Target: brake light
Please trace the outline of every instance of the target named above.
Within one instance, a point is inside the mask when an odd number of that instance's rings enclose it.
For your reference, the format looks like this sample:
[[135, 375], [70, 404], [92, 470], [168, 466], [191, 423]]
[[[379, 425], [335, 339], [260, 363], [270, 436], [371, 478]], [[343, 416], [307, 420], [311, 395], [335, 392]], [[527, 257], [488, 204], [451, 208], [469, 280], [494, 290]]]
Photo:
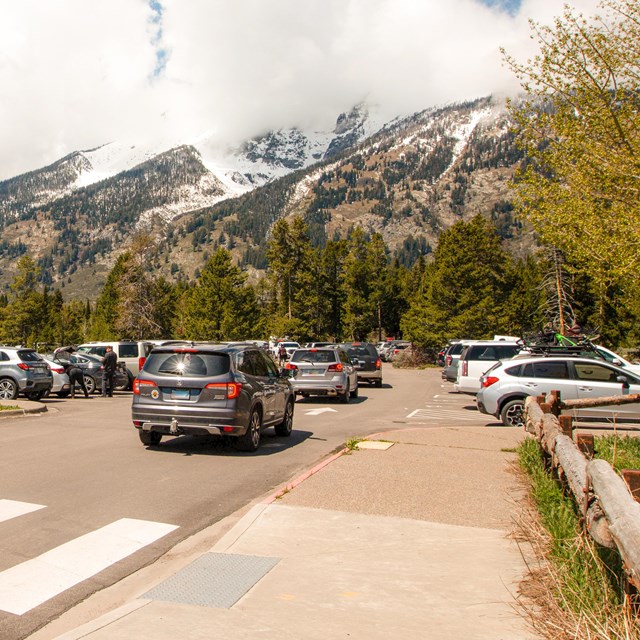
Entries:
[[464, 377], [468, 376], [468, 364], [467, 360], [462, 362], [461, 375]]
[[63, 374], [64, 372], [64, 368], [52, 367], [50, 367], [51, 371], [52, 371], [59, 374]]
[[135, 395], [140, 395], [141, 391], [141, 387], [157, 387], [157, 385], [154, 381], [144, 380], [136, 378], [133, 382], [133, 386], [132, 390]]
[[485, 378], [484, 378], [482, 382], [482, 387], [485, 388], [490, 386], [499, 381], [499, 378], [494, 376], [489, 376]]
[[17, 365], [20, 369], [25, 370], [25, 371], [30, 369], [29, 365], [27, 365], [21, 362], [22, 363], [18, 363]]
[[242, 388], [242, 384], [233, 382], [234, 383], [213, 383], [207, 384], [205, 388], [208, 389], [217, 388], [226, 390], [227, 399], [233, 399], [237, 398], [240, 394]]
[[139, 370], [142, 370], [144, 365], [146, 361], [146, 357], [139, 357], [138, 362]]
[[342, 372], [344, 368], [342, 363], [334, 363], [329, 366], [327, 370], [329, 371]]
[[376, 369], [380, 369], [381, 367], [381, 360], [382, 359], [378, 358], [375, 363]]
[[289, 362], [286, 363], [284, 368], [288, 370], [297, 370], [298, 368], [297, 366]]
[[446, 365], [447, 367], [451, 365], [452, 363], [452, 356], [448, 355], [447, 357], [446, 355]]

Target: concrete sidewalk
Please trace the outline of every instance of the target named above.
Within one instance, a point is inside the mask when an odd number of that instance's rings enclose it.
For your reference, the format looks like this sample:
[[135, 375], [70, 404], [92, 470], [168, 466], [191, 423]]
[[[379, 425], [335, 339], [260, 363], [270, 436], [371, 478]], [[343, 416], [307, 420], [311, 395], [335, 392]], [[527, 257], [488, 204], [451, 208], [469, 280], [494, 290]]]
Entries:
[[126, 640], [198, 639], [217, 637], [233, 640], [276, 637], [286, 639], [363, 638], [520, 640], [536, 637], [517, 610], [518, 584], [525, 571], [520, 548], [509, 538], [521, 493], [510, 467], [515, 457], [513, 450], [524, 436], [521, 430], [502, 427], [412, 428], [376, 435], [356, 450], [332, 458], [275, 495], [247, 508], [242, 517], [224, 521], [176, 548], [169, 556], [93, 597], [31, 636], [32, 640]]

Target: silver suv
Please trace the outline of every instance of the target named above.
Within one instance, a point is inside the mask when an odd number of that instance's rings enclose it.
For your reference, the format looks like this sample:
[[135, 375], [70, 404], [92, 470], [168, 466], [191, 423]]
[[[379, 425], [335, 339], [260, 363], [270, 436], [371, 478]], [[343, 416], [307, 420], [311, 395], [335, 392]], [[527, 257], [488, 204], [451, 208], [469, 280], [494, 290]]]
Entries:
[[35, 350], [31, 349], [11, 347], [0, 347], [0, 399], [9, 400], [17, 398], [20, 393], [32, 400], [40, 400], [45, 394], [51, 390], [53, 383], [53, 375], [48, 365]]
[[234, 440], [238, 450], [254, 451], [259, 447], [262, 430], [274, 426], [276, 435], [288, 437], [292, 430], [295, 395], [285, 371], [280, 371], [270, 356], [263, 350], [252, 344], [206, 344], [191, 343], [160, 346], [150, 353], [133, 387], [132, 419], [143, 445], [157, 445], [163, 436], [182, 435], [202, 435], [227, 437]]
[[305, 348], [296, 350], [285, 367], [290, 373], [291, 384], [296, 394], [306, 397], [313, 395], [338, 397], [341, 402], [348, 403], [350, 399], [358, 397], [358, 373], [346, 352], [342, 349], [332, 348]]

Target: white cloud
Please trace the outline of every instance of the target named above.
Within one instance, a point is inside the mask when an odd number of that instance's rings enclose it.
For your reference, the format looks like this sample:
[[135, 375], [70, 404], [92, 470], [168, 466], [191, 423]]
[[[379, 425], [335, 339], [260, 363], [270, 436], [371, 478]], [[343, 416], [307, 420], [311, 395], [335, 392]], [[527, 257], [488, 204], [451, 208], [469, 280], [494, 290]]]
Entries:
[[[222, 139], [231, 140], [285, 125], [331, 125], [337, 114], [363, 99], [380, 104], [389, 115], [515, 88], [514, 78], [501, 64], [500, 45], [522, 60], [532, 51], [527, 18], [548, 22], [563, 9], [560, 0], [525, 0], [515, 17], [472, 0], [175, 0], [0, 0], [0, 179], [49, 163], [72, 151], [89, 148], [114, 139], [186, 139], [205, 130], [215, 131]], [[573, 4], [591, 13], [596, 0], [576, 0]]]

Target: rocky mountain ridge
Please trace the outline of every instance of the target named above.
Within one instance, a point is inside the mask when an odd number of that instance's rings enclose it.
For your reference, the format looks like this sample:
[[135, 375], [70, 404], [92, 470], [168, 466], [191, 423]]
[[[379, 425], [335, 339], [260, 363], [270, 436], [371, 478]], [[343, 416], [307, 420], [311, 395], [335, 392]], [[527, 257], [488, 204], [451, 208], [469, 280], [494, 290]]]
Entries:
[[517, 236], [518, 227], [510, 214], [508, 182], [520, 157], [514, 145], [504, 107], [487, 98], [463, 104], [428, 110], [386, 123], [376, 122], [363, 104], [340, 116], [331, 132], [304, 132], [298, 129], [268, 133], [237, 148], [220, 151], [209, 137], [160, 152], [150, 146], [112, 143], [96, 149], [71, 154], [49, 166], [0, 183], [0, 287], [10, 282], [16, 257], [26, 252], [41, 264], [44, 282], [68, 287], [67, 294], [96, 293], [118, 254], [126, 248], [133, 234], [143, 231], [155, 237], [158, 249], [150, 264], [173, 278], [192, 278], [213, 248], [225, 245], [248, 270], [264, 268], [266, 243], [271, 224], [280, 217], [302, 215], [308, 223], [314, 243], [345, 236], [355, 224], [382, 234], [391, 252], [407, 263], [435, 247], [439, 233], [457, 220], [479, 213], [494, 217], [505, 238]]

